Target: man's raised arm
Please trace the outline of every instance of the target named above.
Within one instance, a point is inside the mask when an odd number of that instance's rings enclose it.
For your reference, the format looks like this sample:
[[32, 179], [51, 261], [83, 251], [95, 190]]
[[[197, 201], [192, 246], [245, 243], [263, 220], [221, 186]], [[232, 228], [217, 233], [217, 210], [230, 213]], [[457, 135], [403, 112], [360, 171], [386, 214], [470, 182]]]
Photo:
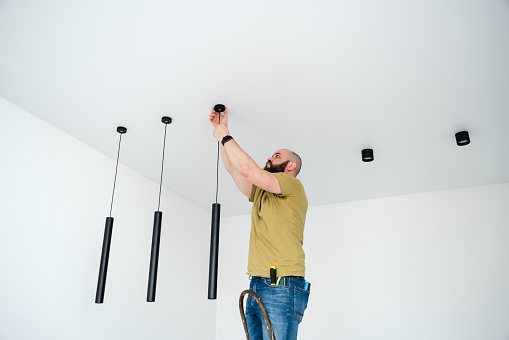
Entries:
[[[252, 189], [252, 183], [250, 182], [235, 168], [230, 160], [228, 153], [225, 151], [225, 147], [222, 143], [222, 137], [221, 140], [218, 140], [220, 148], [221, 156], [224, 165], [227, 171], [228, 171], [235, 183], [238, 188], [245, 196], [250, 197]], [[226, 127], [227, 131], [228, 117], [228, 113], [226, 108], [223, 116], [219, 113], [215, 112], [213, 108], [209, 118], [209, 119], [212, 124], [216, 129], [220, 125]]]
[[228, 115], [226, 110], [224, 116], [219, 122], [219, 113], [213, 111], [210, 116], [210, 120], [214, 126], [214, 136], [217, 141], [221, 143], [220, 147], [224, 164], [226, 168], [234, 180], [237, 186], [246, 196], [250, 197], [253, 184], [267, 191], [278, 194], [282, 193], [279, 183], [273, 174], [260, 168], [250, 156], [244, 150], [243, 151], [233, 138], [222, 145], [223, 138], [230, 135], [227, 124]]

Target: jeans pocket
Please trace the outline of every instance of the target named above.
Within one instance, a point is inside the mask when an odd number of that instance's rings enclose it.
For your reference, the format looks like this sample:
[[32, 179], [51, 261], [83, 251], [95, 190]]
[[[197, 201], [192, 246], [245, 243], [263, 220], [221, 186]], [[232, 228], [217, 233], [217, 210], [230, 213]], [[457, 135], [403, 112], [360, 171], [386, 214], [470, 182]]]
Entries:
[[304, 315], [304, 311], [306, 310], [309, 298], [310, 292], [301, 288], [297, 286], [295, 286], [294, 295], [294, 317], [298, 320], [299, 324], [301, 322]]

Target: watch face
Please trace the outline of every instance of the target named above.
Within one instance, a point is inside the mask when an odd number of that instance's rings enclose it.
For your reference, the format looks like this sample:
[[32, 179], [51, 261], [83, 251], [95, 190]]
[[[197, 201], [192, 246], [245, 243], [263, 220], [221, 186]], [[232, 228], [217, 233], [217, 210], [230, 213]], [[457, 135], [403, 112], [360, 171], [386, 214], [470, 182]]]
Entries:
[[224, 137], [223, 136], [222, 143], [223, 145], [227, 142], [231, 140], [232, 139], [234, 138], [228, 135]]

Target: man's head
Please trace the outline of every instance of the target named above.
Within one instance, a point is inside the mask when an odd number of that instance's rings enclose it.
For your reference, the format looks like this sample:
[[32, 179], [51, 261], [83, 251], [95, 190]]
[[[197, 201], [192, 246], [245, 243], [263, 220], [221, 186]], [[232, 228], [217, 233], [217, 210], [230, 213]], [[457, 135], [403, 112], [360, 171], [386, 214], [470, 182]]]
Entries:
[[282, 149], [277, 151], [273, 154], [271, 158], [268, 158], [264, 170], [268, 171], [272, 173], [281, 172], [286, 173], [294, 177], [296, 177], [300, 171], [302, 165], [302, 161], [300, 157], [295, 153], [289, 150]]

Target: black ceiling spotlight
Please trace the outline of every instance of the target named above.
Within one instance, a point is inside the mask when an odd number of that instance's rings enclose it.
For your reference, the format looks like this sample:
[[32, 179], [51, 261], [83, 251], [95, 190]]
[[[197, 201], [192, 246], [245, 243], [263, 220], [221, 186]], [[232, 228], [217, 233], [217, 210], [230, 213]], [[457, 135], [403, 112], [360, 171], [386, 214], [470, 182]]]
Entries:
[[465, 146], [469, 144], [470, 142], [469, 133], [466, 131], [461, 131], [455, 134], [456, 142], [458, 146]]
[[370, 162], [374, 160], [374, 156], [373, 151], [372, 149], [363, 149], [362, 152], [362, 160], [365, 162]]

